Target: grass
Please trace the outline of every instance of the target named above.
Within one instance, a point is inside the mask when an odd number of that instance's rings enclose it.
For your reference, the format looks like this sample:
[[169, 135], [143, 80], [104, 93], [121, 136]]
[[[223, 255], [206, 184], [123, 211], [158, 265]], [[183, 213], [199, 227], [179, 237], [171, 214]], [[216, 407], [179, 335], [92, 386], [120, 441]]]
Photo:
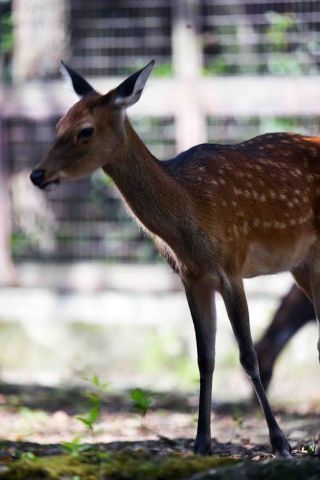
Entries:
[[56, 480], [64, 478], [84, 480], [97, 480], [103, 478], [107, 478], [111, 480], [129, 479], [142, 480], [179, 480], [195, 473], [222, 466], [236, 464], [237, 460], [226, 457], [200, 457], [195, 455], [178, 453], [162, 456], [157, 456], [141, 451], [125, 451], [117, 453], [100, 452], [92, 449], [88, 452], [83, 452], [80, 457], [73, 457], [69, 455], [46, 457], [25, 456], [0, 469], [0, 479], [11, 480], [21, 480], [26, 478]]

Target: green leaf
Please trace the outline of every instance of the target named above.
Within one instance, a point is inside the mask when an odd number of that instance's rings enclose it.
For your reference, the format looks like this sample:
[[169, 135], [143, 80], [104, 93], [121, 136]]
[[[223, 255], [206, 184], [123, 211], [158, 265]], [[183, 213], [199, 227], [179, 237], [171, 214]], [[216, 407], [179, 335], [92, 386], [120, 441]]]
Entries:
[[145, 416], [153, 401], [152, 397], [142, 390], [143, 389], [138, 388], [134, 388], [136, 389], [132, 390], [130, 395], [133, 402], [134, 408], [140, 412], [143, 416]]
[[31, 461], [33, 462], [37, 460], [37, 456], [33, 453], [31, 452], [23, 452], [20, 457], [20, 459]]

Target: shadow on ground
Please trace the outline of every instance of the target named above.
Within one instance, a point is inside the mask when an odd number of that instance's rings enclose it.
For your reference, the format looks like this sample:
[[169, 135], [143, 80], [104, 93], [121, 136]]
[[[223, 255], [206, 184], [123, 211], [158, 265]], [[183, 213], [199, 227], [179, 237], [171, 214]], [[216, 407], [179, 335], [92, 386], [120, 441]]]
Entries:
[[[0, 444], [0, 479], [11, 480], [30, 478], [91, 480], [117, 479], [155, 480], [186, 479], [190, 480], [266, 478], [273, 480], [320, 479], [320, 461], [311, 455], [318, 426], [317, 421], [318, 412], [298, 412], [282, 410], [277, 412], [282, 426], [288, 435], [293, 449], [294, 460], [275, 459], [267, 442], [265, 421], [259, 411], [251, 404], [226, 404], [214, 405], [213, 430], [219, 441], [212, 439], [212, 456], [204, 458], [192, 454], [192, 438], [195, 428], [194, 416], [198, 397], [194, 394], [172, 394], [148, 392], [155, 399], [146, 416], [141, 419], [134, 410], [129, 392], [107, 393], [101, 400], [101, 414], [100, 433], [89, 442], [87, 437], [77, 429], [77, 420], [73, 416], [90, 410], [89, 389], [77, 387], [64, 387], [54, 388], [35, 385], [0, 384], [0, 393], [2, 420], [2, 440]], [[16, 427], [21, 416], [25, 420], [27, 410], [28, 430], [22, 432]], [[64, 443], [67, 437], [72, 447], [66, 448]], [[38, 422], [41, 432], [35, 434]], [[55, 430], [50, 437], [53, 422]], [[106, 438], [112, 441], [99, 441]]]

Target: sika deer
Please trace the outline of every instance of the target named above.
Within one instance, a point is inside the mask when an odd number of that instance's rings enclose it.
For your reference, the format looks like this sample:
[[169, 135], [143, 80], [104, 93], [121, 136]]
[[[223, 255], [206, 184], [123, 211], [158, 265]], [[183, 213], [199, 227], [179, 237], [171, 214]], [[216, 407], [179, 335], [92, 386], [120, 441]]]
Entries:
[[320, 139], [296, 134], [278, 133], [263, 135], [234, 146], [207, 144], [198, 145], [170, 160], [159, 162], [149, 151], [132, 127], [126, 115], [126, 108], [138, 101], [155, 62], [150, 62], [146, 67], [129, 77], [115, 89], [104, 95], [99, 94], [77, 73], [65, 66], [65, 70], [72, 82], [75, 91], [81, 98], [58, 123], [56, 140], [45, 158], [31, 174], [31, 181], [40, 188], [86, 175], [101, 167], [114, 181], [130, 210], [153, 240], [161, 253], [180, 277], [184, 286], [195, 328], [200, 376], [200, 391], [198, 428], [194, 448], [196, 453], [209, 454], [211, 446], [210, 424], [212, 379], [215, 355], [215, 334], [216, 328], [214, 292], [221, 292], [240, 351], [240, 361], [251, 381], [264, 412], [273, 449], [279, 455], [290, 456], [290, 447], [273, 414], [261, 383], [256, 354], [252, 344], [247, 303], [243, 285], [243, 278], [289, 270], [299, 285], [313, 299], [318, 318], [320, 313]]

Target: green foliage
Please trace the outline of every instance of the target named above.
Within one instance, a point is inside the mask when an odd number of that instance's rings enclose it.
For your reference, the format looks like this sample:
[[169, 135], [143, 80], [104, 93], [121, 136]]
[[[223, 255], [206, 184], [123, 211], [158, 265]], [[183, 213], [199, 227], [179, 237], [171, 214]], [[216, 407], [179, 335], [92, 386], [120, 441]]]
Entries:
[[84, 379], [90, 382], [90, 384], [102, 392], [106, 392], [109, 390], [110, 386], [110, 382], [106, 381], [107, 382], [102, 382], [99, 376], [95, 374], [92, 375], [92, 376], [88, 378], [84, 377]]
[[14, 39], [13, 34], [13, 22], [11, 13], [3, 14], [0, 18], [0, 55], [8, 54], [12, 52], [13, 48]]
[[99, 419], [101, 415], [101, 396], [106, 393], [109, 388], [109, 382], [102, 382], [98, 375], [95, 374], [91, 377], [87, 378], [83, 378], [90, 383], [90, 387], [94, 391], [89, 391], [87, 395], [91, 406], [89, 411], [84, 415], [80, 415], [76, 417], [88, 430], [93, 438], [94, 434], [94, 428]]
[[44, 478], [51, 480], [65, 479], [72, 480], [99, 480], [103, 479], [122, 480], [126, 479], [145, 480], [176, 480], [188, 478], [198, 472], [203, 472], [212, 468], [218, 468], [237, 464], [238, 460], [228, 457], [205, 457], [189, 454], [185, 452], [166, 455], [157, 455], [142, 450], [138, 451], [123, 450], [122, 452], [110, 453], [103, 455], [99, 452], [91, 450], [79, 458], [72, 458], [68, 455], [39, 458], [37, 462], [31, 462], [23, 459], [13, 462], [5, 473], [0, 473], [0, 478], [7, 480], [37, 479]]
[[138, 413], [143, 417], [146, 415], [150, 407], [153, 404], [154, 400], [153, 396], [148, 393], [140, 388], [136, 388], [131, 391], [130, 396], [133, 403], [133, 406]]
[[[238, 43], [238, 38], [241, 33], [239, 29], [244, 28], [241, 24], [217, 26], [215, 32], [219, 42], [219, 37], [221, 37], [221, 44], [223, 51], [214, 57], [204, 71], [204, 74], [229, 75], [238, 74], [246, 74], [269, 73], [275, 75], [296, 75], [308, 73], [317, 73], [318, 69], [314, 59], [319, 47], [318, 43], [312, 39], [311, 35], [309, 37], [306, 24], [303, 31], [298, 17], [291, 13], [279, 13], [272, 11], [265, 13], [266, 25], [263, 27], [257, 27], [251, 26], [257, 35], [265, 35], [266, 41], [262, 42], [261, 47], [265, 57], [260, 57], [260, 53], [256, 52], [256, 60], [250, 64], [246, 61], [241, 62], [231, 61], [228, 57], [230, 54], [233, 58], [240, 57], [246, 58], [247, 48], [246, 44], [242, 45]], [[295, 32], [303, 33], [307, 41], [296, 45], [291, 42], [289, 35]], [[225, 37], [229, 38], [227, 42], [223, 41]]]
[[236, 405], [234, 405], [232, 411], [232, 418], [239, 428], [242, 428], [244, 421], [244, 415], [240, 408]]
[[173, 74], [172, 64], [161, 64], [160, 65], [156, 65], [154, 69], [154, 75], [158, 77], [171, 77]]
[[270, 11], [266, 15], [269, 25], [267, 29], [267, 36], [273, 48], [277, 48], [282, 51], [288, 47], [287, 35], [286, 35], [288, 31], [294, 28], [296, 24], [296, 20], [292, 14], [286, 13], [282, 14]]
[[75, 437], [74, 437], [72, 441], [68, 442], [62, 442], [61, 444], [65, 452], [69, 455], [74, 458], [79, 458], [82, 453], [90, 448], [89, 445], [81, 443], [81, 438], [77, 436]]
[[24, 452], [20, 455], [20, 459], [23, 460], [33, 462], [35, 462], [38, 458], [34, 453], [30, 452]]
[[79, 421], [85, 425], [93, 437], [94, 431], [94, 427], [100, 417], [101, 413], [101, 401], [100, 396], [96, 393], [89, 393], [88, 397], [91, 403], [91, 407], [89, 411], [88, 411], [86, 415], [76, 417]]
[[[89, 383], [91, 391], [87, 392], [87, 397], [90, 403], [90, 408], [87, 414], [76, 416], [76, 419], [82, 423], [90, 434], [93, 441], [95, 431], [95, 427], [101, 416], [101, 397], [109, 388], [109, 382], [103, 382], [98, 375], [95, 374], [88, 378], [86, 377], [83, 378]], [[71, 457], [78, 458], [91, 447], [89, 445], [81, 443], [81, 436], [75, 436], [72, 441], [62, 442], [61, 444], [65, 452]]]
[[311, 443], [302, 446], [302, 452], [304, 452], [311, 456], [315, 456], [317, 451], [317, 443], [314, 437], [313, 440]]

